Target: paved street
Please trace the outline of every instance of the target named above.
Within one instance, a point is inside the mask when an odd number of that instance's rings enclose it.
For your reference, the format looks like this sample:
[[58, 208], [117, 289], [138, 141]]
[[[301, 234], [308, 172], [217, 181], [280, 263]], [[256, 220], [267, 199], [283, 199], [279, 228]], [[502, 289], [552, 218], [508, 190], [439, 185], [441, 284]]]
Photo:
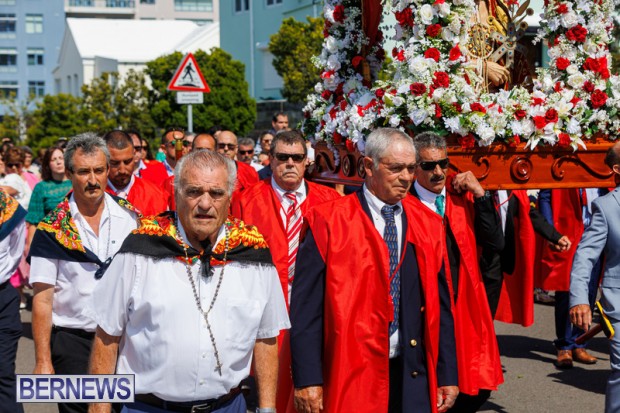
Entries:
[[[496, 322], [496, 327], [505, 375], [505, 382], [484, 407], [482, 412], [538, 413], [557, 412], [589, 412], [596, 413], [604, 411], [604, 388], [609, 369], [609, 360], [606, 339], [601, 335], [592, 340], [590, 347], [592, 354], [599, 358], [599, 362], [594, 366], [576, 365], [572, 370], [562, 371], [556, 369], [552, 363], [555, 357], [555, 352], [551, 342], [553, 338], [553, 306], [536, 305], [536, 321], [532, 327], [525, 328]], [[34, 350], [31, 332], [31, 312], [25, 311], [22, 315], [24, 326], [24, 335], [21, 341], [17, 362], [18, 373], [31, 373], [34, 363]], [[25, 408], [26, 413], [45, 413], [56, 412], [55, 406], [47, 404], [27, 404]]]

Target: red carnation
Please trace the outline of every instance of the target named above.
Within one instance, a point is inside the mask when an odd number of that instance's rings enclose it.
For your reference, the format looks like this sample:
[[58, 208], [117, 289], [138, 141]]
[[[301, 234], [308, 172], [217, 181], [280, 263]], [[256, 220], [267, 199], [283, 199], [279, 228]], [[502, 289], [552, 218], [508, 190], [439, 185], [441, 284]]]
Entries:
[[566, 4], [562, 3], [556, 6], [556, 12], [560, 14], [563, 14], [568, 13], [568, 8]]
[[397, 55], [396, 58], [399, 61], [404, 61], [405, 59], [404, 50], [400, 50]]
[[343, 112], [347, 107], [347, 101], [343, 99], [340, 103], [340, 108]]
[[449, 55], [449, 59], [450, 61], [454, 61], [460, 59], [462, 56], [461, 50], [459, 46], [457, 45], [450, 50]]
[[334, 132], [333, 135], [333, 142], [337, 144], [341, 144], [342, 142], [343, 136], [337, 132]]
[[329, 100], [332, 94], [329, 90], [324, 90], [321, 95], [321, 97], [325, 100]]
[[573, 107], [577, 105], [576, 104], [580, 101], [582, 100], [576, 96], [574, 96], [571, 100], [570, 102], [573, 104]]
[[353, 67], [357, 68], [359, 65], [364, 59], [362, 56], [356, 56], [352, 59], [352, 63]]
[[395, 47], [393, 48], [391, 53], [394, 58], [398, 55], [399, 49]]
[[532, 104], [535, 105], [540, 105], [544, 104], [544, 99], [542, 98], [537, 97], [533, 97], [532, 100]]
[[429, 58], [435, 60], [435, 62], [439, 62], [440, 58], [440, 52], [438, 49], [434, 48], [429, 48], [424, 52], [424, 56], [425, 58]]
[[354, 152], [355, 150], [355, 145], [352, 141], [347, 139], [345, 142], [346, 147], [349, 152]]
[[426, 34], [431, 37], [438, 37], [441, 32], [442, 28], [440, 24], [434, 24], [426, 27]]
[[547, 122], [548, 123], [556, 123], [558, 120], [558, 115], [557, 111], [553, 108], [549, 108], [545, 114], [545, 119]]
[[342, 5], [337, 5], [334, 9], [334, 11], [333, 15], [334, 21], [341, 23], [344, 21], [344, 6]]
[[589, 70], [595, 72], [599, 72], [600, 68], [600, 64], [599, 60], [595, 58], [587, 57], [583, 65], [584, 70]]
[[583, 88], [586, 92], [591, 93], [593, 92], [595, 87], [593, 83], [589, 81], [585, 81], [587, 82], [584, 82]]
[[462, 137], [458, 137], [458, 141], [462, 148], [465, 149], [469, 149], [474, 148], [475, 144], [475, 139], [472, 134], [468, 134], [468, 135]]
[[579, 24], [578, 24], [567, 31], [566, 36], [569, 40], [580, 43], [584, 43], [585, 41], [586, 36], [588, 32], [586, 28]]
[[559, 70], [565, 70], [570, 64], [570, 60], [564, 57], [559, 57], [556, 61], [556, 68]]
[[435, 104], [435, 117], [437, 118], [441, 118], [442, 116], [442, 111], [440, 106], [436, 103]]
[[450, 80], [449, 75], [445, 72], [436, 72], [434, 73], [433, 86], [436, 88], [446, 88], [450, 85]]
[[554, 87], [554, 91], [559, 93], [562, 89], [562, 82], [559, 82], [559, 81], [555, 83]]
[[535, 116], [534, 115], [533, 120], [537, 129], [543, 129], [547, 124], [547, 122], [544, 116]]
[[413, 95], [418, 96], [423, 95], [427, 90], [426, 86], [422, 83], [414, 83], [410, 85], [410, 90]]
[[460, 103], [456, 102], [455, 102], [453, 103], [452, 104], [452, 105], [458, 113], [461, 113], [462, 111], [462, 107]]
[[470, 108], [473, 113], [474, 112], [486, 113], [486, 109], [484, 106], [477, 102], [475, 102], [470, 105]]
[[396, 19], [401, 26], [406, 27], [413, 27], [414, 23], [413, 14], [411, 8], [407, 7], [406, 8], [399, 12], [395, 12], [395, 15]]
[[605, 92], [598, 89], [592, 93], [591, 98], [592, 106], [596, 109], [601, 107], [601, 106], [605, 105], [608, 98], [608, 96]]
[[558, 136], [558, 142], [560, 146], [569, 146], [571, 142], [570, 135], [566, 133], [560, 133]]
[[521, 119], [525, 118], [526, 114], [526, 111], [522, 109], [519, 109], [515, 111], [514, 115], [517, 120], [521, 120]]
[[385, 91], [382, 89], [377, 89], [375, 92], [375, 94], [377, 98], [381, 98], [385, 95]]

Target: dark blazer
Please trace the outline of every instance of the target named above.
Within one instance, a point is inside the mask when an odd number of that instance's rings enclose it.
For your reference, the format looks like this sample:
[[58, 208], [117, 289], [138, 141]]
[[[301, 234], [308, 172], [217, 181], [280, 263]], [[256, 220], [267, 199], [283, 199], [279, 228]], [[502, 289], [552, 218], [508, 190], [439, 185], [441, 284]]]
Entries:
[[[293, 285], [291, 301], [291, 345], [293, 357], [293, 380], [296, 387], [301, 387], [322, 384], [322, 349], [324, 293], [326, 267], [316, 245], [312, 232], [308, 230], [296, 256], [304, 258], [297, 261], [296, 277]], [[424, 321], [420, 310], [424, 305], [415, 250], [412, 245], [406, 242], [407, 218], [403, 212], [402, 233], [402, 246], [406, 249], [404, 259], [400, 269], [401, 279], [400, 321], [399, 326], [402, 339], [400, 345], [400, 360], [402, 360], [402, 382], [389, 384], [402, 387], [402, 411], [431, 412], [431, 403], [437, 402], [428, 398], [428, 381], [426, 377], [427, 369], [423, 344]], [[444, 275], [439, 278], [440, 316], [440, 340], [437, 373], [438, 386], [457, 385], [458, 377], [454, 328], [449, 291]], [[315, 304], [311, 308], [305, 307], [300, 311], [295, 304], [298, 296]], [[365, 214], [371, 217], [370, 210], [361, 190], [357, 194]], [[419, 345], [411, 346], [409, 342], [410, 337], [417, 338]], [[298, 271], [303, 271], [303, 276], [297, 277]], [[301, 364], [305, 365], [304, 369], [295, 368]]]

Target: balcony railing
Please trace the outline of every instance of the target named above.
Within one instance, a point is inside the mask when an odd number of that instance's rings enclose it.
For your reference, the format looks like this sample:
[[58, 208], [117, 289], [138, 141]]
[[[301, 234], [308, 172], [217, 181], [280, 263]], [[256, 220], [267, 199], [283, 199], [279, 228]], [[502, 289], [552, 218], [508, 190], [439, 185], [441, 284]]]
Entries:
[[68, 7], [82, 7], [105, 8], [135, 8], [135, 0], [68, 0], [67, 3]]

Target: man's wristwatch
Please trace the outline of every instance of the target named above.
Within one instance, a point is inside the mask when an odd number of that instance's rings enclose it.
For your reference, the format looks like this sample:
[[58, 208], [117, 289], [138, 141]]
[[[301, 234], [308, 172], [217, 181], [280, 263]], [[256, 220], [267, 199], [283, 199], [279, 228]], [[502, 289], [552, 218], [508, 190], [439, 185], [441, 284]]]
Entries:
[[255, 411], [255, 413], [276, 413], [276, 408], [263, 408], [257, 407]]

